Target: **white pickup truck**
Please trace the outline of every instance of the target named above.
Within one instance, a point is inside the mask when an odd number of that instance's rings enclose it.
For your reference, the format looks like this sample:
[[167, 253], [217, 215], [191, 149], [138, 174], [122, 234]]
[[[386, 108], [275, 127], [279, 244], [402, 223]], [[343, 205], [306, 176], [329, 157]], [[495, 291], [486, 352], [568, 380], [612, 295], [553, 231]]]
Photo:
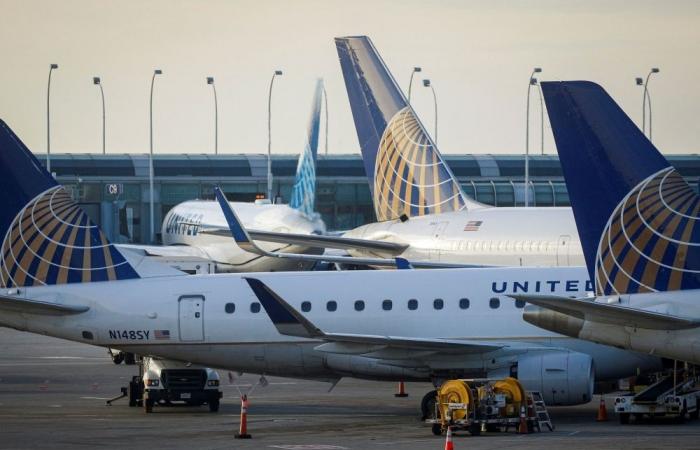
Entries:
[[142, 400], [145, 412], [150, 413], [155, 405], [169, 405], [175, 402], [183, 402], [188, 405], [197, 406], [207, 404], [211, 412], [218, 412], [222, 393], [219, 388], [220, 378], [217, 372], [213, 369], [181, 362], [150, 357], [143, 357], [143, 375], [142, 380], [143, 391]]

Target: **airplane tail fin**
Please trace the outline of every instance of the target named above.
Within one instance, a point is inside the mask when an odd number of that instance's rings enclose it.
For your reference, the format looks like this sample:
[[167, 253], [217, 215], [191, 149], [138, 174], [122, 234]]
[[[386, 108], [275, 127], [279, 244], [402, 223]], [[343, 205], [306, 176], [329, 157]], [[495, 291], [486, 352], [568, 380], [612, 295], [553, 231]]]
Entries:
[[432, 140], [419, 120], [369, 38], [365, 36], [335, 38], [335, 40], [360, 146], [378, 220], [388, 220], [397, 218], [404, 214], [410, 217], [459, 210], [470, 207], [484, 206], [467, 198]]
[[139, 278], [138, 274], [122, 255], [90, 220], [86, 213], [72, 200], [70, 194], [55, 181], [31, 152], [12, 131], [6, 123], [0, 120], [0, 203], [2, 207], [0, 214], [0, 235], [2, 239], [0, 262], [0, 287], [5, 288]]
[[299, 158], [296, 174], [295, 183], [292, 190], [292, 195], [290, 203], [290, 207], [298, 210], [308, 217], [311, 217], [314, 213], [315, 208], [316, 166], [320, 127], [320, 123], [321, 103], [324, 89], [323, 80], [318, 78], [316, 85], [308, 128], [306, 144]]
[[600, 85], [584, 81], [542, 82], [542, 88], [587, 264], [598, 295], [617, 294], [700, 288], [700, 226], [696, 226], [700, 211], [700, 198]]

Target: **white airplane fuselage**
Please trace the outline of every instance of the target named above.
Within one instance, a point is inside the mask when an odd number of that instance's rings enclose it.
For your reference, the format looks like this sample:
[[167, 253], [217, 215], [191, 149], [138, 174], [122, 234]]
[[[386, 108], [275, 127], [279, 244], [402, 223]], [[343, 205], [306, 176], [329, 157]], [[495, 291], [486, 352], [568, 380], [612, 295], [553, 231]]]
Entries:
[[[344, 234], [349, 237], [404, 243], [410, 244], [401, 256], [409, 260], [414, 260], [485, 265], [532, 266], [580, 266], [585, 264], [574, 218], [570, 208], [556, 207], [486, 207], [454, 212], [412, 217], [404, 222], [397, 220], [374, 223], [362, 226]], [[371, 254], [358, 250], [349, 250], [353, 256], [367, 256]], [[375, 254], [371, 256], [386, 256]]]
[[[322, 341], [284, 336], [279, 333], [242, 276], [235, 274], [180, 276], [164, 276], [131, 280], [20, 288], [19, 296], [35, 300], [90, 307], [88, 312], [60, 317], [10, 312], [0, 314], [0, 324], [23, 330], [101, 346], [232, 370], [311, 379], [330, 380], [346, 376], [383, 380], [430, 380], [441, 372], [475, 376], [506, 373], [523, 357], [532, 355], [538, 361], [562, 361], [565, 384], [572, 377], [587, 383], [589, 373], [566, 374], [567, 351], [584, 353], [593, 357], [595, 376], [599, 379], [614, 379], [659, 366], [659, 359], [554, 334], [526, 323], [522, 317], [522, 308], [506, 295], [523, 291], [582, 296], [588, 286], [586, 271], [582, 268], [521, 268], [263, 273], [244, 275], [262, 280], [324, 331], [331, 332], [427, 338], [443, 338], [501, 342], [503, 347], [495, 351], [431, 356], [430, 352], [414, 351], [395, 361], [372, 355], [341, 354], [316, 350]], [[412, 298], [418, 301], [417, 309], [409, 310], [406, 303]], [[436, 299], [442, 299], [443, 308], [436, 309]], [[529, 389], [547, 390], [541, 383]], [[305, 310], [301, 302], [310, 302], [310, 310]], [[362, 301], [364, 308], [357, 310], [356, 301]], [[391, 300], [392, 309], [386, 310], [386, 300]]]
[[[217, 272], [258, 272], [293, 270], [304, 270], [309, 264], [287, 259], [265, 257], [247, 252], [239, 248], [231, 237], [205, 233], [207, 229], [228, 230], [228, 226], [219, 205], [214, 201], [202, 201], [197, 200], [183, 202], [171, 209], [165, 217], [162, 227], [162, 243], [167, 246], [189, 246], [203, 252], [202, 256], [212, 260], [216, 263]], [[310, 218], [285, 204], [263, 204], [232, 202], [233, 206], [246, 227], [253, 230], [302, 234], [324, 234], [325, 226], [319, 216]], [[298, 253], [319, 254], [320, 250], [308, 247], [263, 242], [259, 243], [265, 250]]]

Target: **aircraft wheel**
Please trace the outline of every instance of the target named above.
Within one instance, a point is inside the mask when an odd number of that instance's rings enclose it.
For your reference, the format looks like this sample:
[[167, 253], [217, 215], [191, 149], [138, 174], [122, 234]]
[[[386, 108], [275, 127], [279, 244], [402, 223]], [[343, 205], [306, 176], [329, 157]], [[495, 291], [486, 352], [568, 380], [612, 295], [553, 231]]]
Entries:
[[424, 421], [428, 419], [436, 419], [435, 414], [435, 406], [437, 399], [437, 391], [433, 390], [424, 395], [423, 399], [421, 401], [421, 408], [422, 420]]

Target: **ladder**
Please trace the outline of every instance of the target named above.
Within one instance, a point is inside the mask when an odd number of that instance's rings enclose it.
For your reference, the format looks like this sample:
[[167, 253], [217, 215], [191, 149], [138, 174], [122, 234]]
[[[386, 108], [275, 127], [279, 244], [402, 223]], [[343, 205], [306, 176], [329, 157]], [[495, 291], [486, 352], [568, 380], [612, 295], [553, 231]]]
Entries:
[[543, 431], [542, 430], [543, 426], [546, 426], [550, 431], [554, 431], [554, 426], [551, 421], [550, 417], [543, 398], [540, 392], [536, 391], [529, 392], [530, 401], [532, 402], [534, 409], [534, 413], [537, 420], [536, 423], [539, 432]]

